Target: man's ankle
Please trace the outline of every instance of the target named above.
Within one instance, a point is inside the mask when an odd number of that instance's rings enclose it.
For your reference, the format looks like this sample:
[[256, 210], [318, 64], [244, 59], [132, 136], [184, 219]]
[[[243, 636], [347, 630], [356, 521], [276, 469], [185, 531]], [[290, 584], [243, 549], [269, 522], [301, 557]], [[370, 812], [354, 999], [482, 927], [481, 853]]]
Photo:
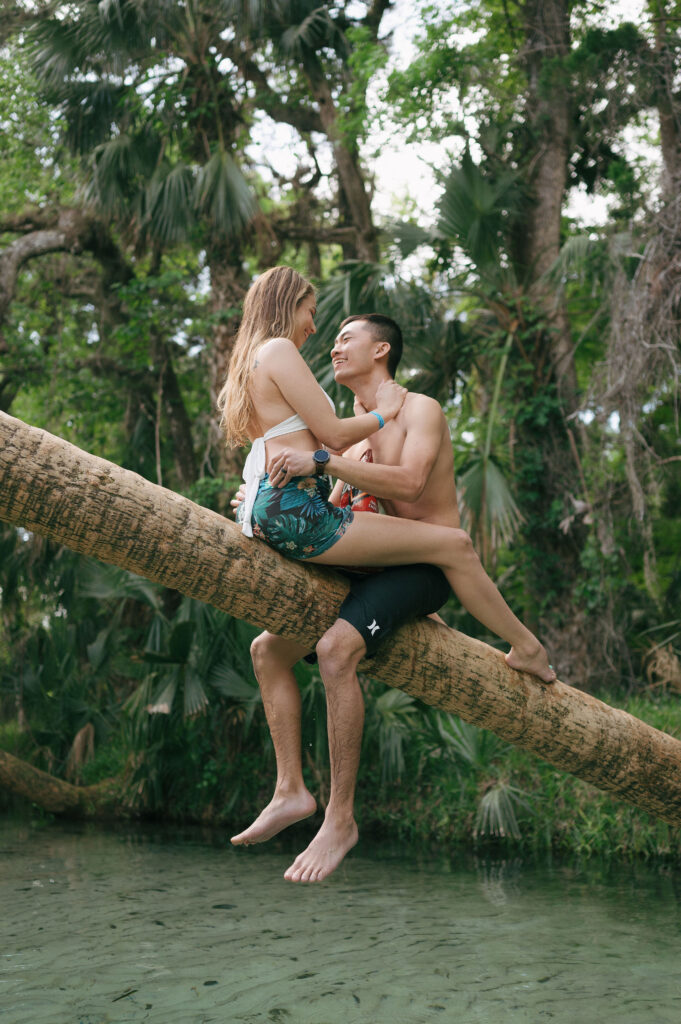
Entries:
[[332, 824], [336, 827], [341, 828], [351, 828], [356, 825], [354, 817], [354, 807], [344, 807], [336, 808], [330, 803], [327, 807], [325, 814], [325, 822]]

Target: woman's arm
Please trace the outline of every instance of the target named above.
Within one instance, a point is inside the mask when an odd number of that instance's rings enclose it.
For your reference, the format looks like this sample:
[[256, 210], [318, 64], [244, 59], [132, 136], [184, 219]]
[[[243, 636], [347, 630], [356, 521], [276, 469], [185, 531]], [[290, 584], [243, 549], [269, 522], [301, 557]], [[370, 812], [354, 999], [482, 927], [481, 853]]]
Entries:
[[[343, 449], [364, 439], [380, 428], [379, 418], [372, 412], [343, 419], [337, 417], [311, 371], [293, 343], [287, 339], [280, 338], [266, 343], [259, 352], [259, 364], [279, 390], [286, 401], [304, 420], [309, 429], [321, 443], [336, 450]], [[407, 394], [406, 390], [393, 381], [386, 381], [378, 388], [376, 412], [386, 421], [397, 415]]]

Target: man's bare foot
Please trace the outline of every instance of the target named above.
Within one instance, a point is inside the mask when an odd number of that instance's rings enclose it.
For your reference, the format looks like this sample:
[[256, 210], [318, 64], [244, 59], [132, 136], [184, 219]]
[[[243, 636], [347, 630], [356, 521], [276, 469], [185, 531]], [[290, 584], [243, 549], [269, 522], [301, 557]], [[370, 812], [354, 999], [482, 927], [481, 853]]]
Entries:
[[241, 833], [231, 838], [232, 845], [249, 845], [267, 841], [285, 828], [313, 814], [316, 809], [316, 802], [309, 790], [305, 789], [297, 793], [285, 796], [279, 796], [275, 795], [251, 826]]
[[346, 824], [341, 824], [331, 819], [325, 819], [324, 824], [306, 849], [296, 859], [284, 874], [284, 879], [295, 882], [318, 882], [329, 876], [339, 865], [358, 840], [358, 829], [353, 818]]
[[526, 649], [513, 646], [504, 658], [509, 666], [520, 671], [524, 671], [536, 676], [547, 684], [556, 681], [556, 673], [548, 661], [547, 653], [542, 645], [538, 641]]

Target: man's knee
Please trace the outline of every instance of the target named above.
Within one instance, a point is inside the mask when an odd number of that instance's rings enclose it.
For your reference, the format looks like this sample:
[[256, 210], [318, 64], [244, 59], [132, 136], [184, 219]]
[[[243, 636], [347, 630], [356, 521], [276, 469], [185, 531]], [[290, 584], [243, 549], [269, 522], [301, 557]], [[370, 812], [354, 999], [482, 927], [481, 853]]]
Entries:
[[280, 648], [281, 646], [281, 638], [267, 632], [263, 632], [254, 638], [250, 647], [250, 652], [253, 666], [257, 676], [258, 670], [264, 668], [273, 661], [278, 661], [281, 656]]
[[330, 676], [341, 675], [355, 670], [359, 662], [366, 653], [366, 646], [360, 633], [349, 623], [339, 618], [334, 624], [319, 640], [316, 647], [320, 670], [323, 677], [325, 673]]

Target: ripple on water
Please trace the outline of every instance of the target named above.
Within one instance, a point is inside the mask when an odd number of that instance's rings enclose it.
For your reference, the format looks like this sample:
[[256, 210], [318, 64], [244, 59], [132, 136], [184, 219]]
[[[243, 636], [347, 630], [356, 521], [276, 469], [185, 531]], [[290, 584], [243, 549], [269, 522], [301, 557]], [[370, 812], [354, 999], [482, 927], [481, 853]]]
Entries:
[[249, 1024], [426, 1024], [455, 1020], [461, 1024], [572, 1024], [576, 1020], [609, 1024], [678, 1024], [681, 1016], [679, 873], [670, 870], [524, 865], [521, 861], [421, 861], [368, 845], [358, 847], [334, 876], [320, 886], [294, 886], [281, 878], [293, 855], [278, 846], [234, 850], [223, 837], [149, 830], [106, 831], [53, 825], [38, 830], [10, 825], [3, 828], [0, 878], [4, 942], [0, 959], [0, 1014], [11, 1024], [199, 1024], [237, 1022]]

